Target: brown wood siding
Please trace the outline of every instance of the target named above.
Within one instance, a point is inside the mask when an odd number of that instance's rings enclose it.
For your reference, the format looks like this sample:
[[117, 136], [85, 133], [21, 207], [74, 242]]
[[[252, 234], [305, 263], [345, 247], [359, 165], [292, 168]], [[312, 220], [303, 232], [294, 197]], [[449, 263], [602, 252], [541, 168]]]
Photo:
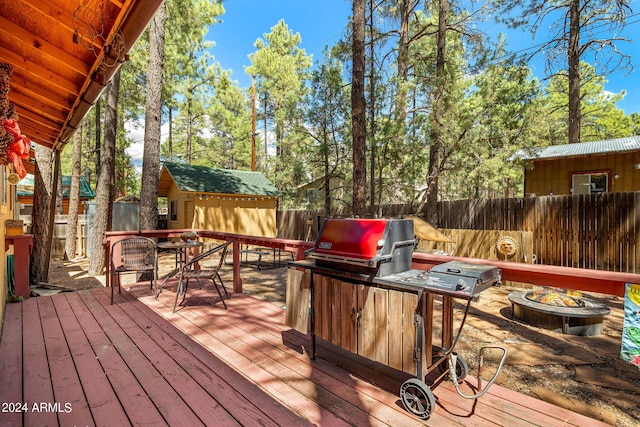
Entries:
[[[18, 196], [18, 202], [27, 205], [33, 206], [33, 197], [29, 196]], [[83, 202], [90, 199], [80, 199], [78, 207], [78, 214], [85, 214], [84, 207], [85, 206]], [[62, 203], [63, 210], [63, 214], [68, 214], [69, 206], [69, 199], [65, 198]]]
[[571, 175], [576, 172], [605, 171], [610, 173], [609, 192], [619, 192], [640, 191], [640, 169], [635, 168], [640, 162], [640, 152], [634, 153], [622, 153], [607, 155], [597, 155], [584, 157], [533, 161], [533, 169], [525, 169], [525, 196], [533, 193], [539, 196], [550, 195], [571, 194]]

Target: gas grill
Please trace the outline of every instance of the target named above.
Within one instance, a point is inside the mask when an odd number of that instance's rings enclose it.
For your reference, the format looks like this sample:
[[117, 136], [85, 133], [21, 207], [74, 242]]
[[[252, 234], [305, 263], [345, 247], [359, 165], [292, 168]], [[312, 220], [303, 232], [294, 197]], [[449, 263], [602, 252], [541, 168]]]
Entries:
[[445, 294], [467, 299], [477, 297], [481, 292], [500, 282], [500, 273], [496, 267], [454, 261], [435, 266], [429, 271], [411, 269], [413, 251], [416, 243], [413, 228], [413, 221], [406, 219], [325, 219], [314, 247], [305, 253], [307, 259], [314, 260], [314, 267], [334, 270], [345, 274], [366, 275], [371, 283], [406, 290], [424, 290], [439, 294]]
[[[435, 397], [429, 387], [424, 383], [426, 375], [439, 369], [439, 376], [434, 382], [448, 375], [455, 385], [457, 391], [463, 398], [477, 398], [484, 394], [495, 380], [506, 358], [506, 348], [497, 346], [487, 346], [480, 350], [495, 348], [503, 352], [495, 375], [482, 390], [480, 372], [478, 372], [479, 392], [470, 396], [462, 393], [457, 386], [468, 373], [468, 366], [462, 357], [456, 355], [453, 350], [463, 328], [471, 301], [482, 292], [500, 281], [500, 273], [497, 267], [454, 261], [435, 266], [429, 271], [411, 269], [415, 239], [412, 219], [325, 219], [313, 248], [306, 252], [306, 260], [292, 262], [288, 265], [293, 269], [307, 271], [311, 300], [302, 301], [291, 316], [287, 313], [288, 318], [302, 319], [299, 324], [306, 325], [307, 311], [311, 338], [311, 359], [316, 356], [316, 335], [348, 350], [409, 373], [415, 373], [416, 377], [408, 380], [401, 386], [400, 393], [404, 407], [419, 418], [427, 419], [435, 408]], [[433, 355], [433, 331], [434, 295], [442, 296], [442, 347]], [[457, 334], [453, 335], [453, 298], [468, 300]], [[398, 345], [396, 340], [414, 336], [414, 342]], [[381, 349], [370, 350], [386, 340]], [[293, 304], [287, 301], [287, 310], [292, 309]], [[383, 336], [372, 338], [382, 330]], [[412, 321], [404, 320], [413, 317]]]
[[378, 278], [376, 282], [400, 285], [404, 285], [438, 294], [444, 294], [459, 298], [468, 299], [477, 298], [481, 292], [500, 282], [500, 273], [496, 267], [483, 265], [473, 264], [457, 261], [453, 261], [434, 266], [430, 271], [416, 270], [410, 270]]
[[306, 252], [306, 257], [315, 261], [316, 266], [333, 268], [346, 271], [374, 276], [382, 276], [407, 270], [411, 268], [411, 261], [415, 243], [412, 221], [399, 219], [355, 219], [329, 219], [325, 220], [319, 232], [319, 236], [313, 248]]

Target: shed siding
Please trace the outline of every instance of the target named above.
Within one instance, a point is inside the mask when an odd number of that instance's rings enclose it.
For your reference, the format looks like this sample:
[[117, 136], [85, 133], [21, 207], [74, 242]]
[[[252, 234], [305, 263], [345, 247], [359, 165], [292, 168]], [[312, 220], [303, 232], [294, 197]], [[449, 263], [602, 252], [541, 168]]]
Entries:
[[194, 206], [194, 214], [191, 228], [204, 229], [233, 233], [267, 237], [276, 237], [276, 198], [268, 197], [217, 195], [209, 195], [209, 199], [202, 199], [196, 198]]
[[276, 197], [241, 195], [217, 194], [204, 194], [200, 198], [200, 193], [180, 192], [176, 184], [172, 182], [169, 188], [167, 196], [167, 202], [170, 206], [172, 199], [177, 202], [178, 211], [177, 220], [171, 220], [170, 211], [168, 217], [168, 229], [205, 229], [223, 232], [242, 234], [266, 237], [276, 237]]
[[[545, 160], [533, 161], [534, 168], [525, 172], [525, 195], [535, 194], [540, 195], [550, 195], [571, 194], [571, 174], [576, 172], [605, 171], [610, 173], [609, 192], [619, 192], [640, 191], [640, 170], [636, 167], [640, 162], [640, 152], [630, 153], [603, 155], [596, 155], [585, 157]], [[616, 173], [620, 177], [615, 179]]]

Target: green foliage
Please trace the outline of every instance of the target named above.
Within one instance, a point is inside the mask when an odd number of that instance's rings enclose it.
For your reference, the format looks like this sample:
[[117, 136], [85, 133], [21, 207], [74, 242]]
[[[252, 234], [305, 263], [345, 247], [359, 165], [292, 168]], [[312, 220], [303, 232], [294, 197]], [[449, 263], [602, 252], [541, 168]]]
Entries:
[[[368, 178], [370, 204], [416, 203], [427, 180], [434, 129], [438, 127], [439, 161], [439, 199], [502, 197], [521, 196], [524, 165], [517, 162], [517, 153], [539, 147], [567, 142], [567, 72], [561, 70], [544, 86], [533, 76], [527, 64], [516, 60], [505, 48], [504, 38], [493, 47], [473, 31], [475, 17], [488, 13], [489, 2], [472, 5], [452, 1], [447, 20], [446, 64], [443, 74], [436, 79], [436, 3], [401, 0], [385, 0], [377, 3], [367, 28], [367, 65], [365, 86], [367, 93], [367, 154]], [[302, 35], [292, 31], [282, 19], [254, 43], [256, 50], [250, 55], [251, 65], [244, 71], [255, 79], [257, 94], [257, 125], [256, 134], [258, 166], [283, 193], [282, 208], [335, 208], [351, 205], [353, 168], [349, 77], [351, 64], [349, 34], [325, 50], [312, 69], [312, 59], [301, 46]], [[211, 25], [219, 25], [224, 10], [222, 1], [190, 0], [169, 0], [163, 88], [163, 122], [170, 121], [171, 147], [165, 131], [160, 156], [199, 165], [245, 170], [251, 168], [252, 104], [250, 88], [241, 88], [208, 52], [213, 42], [204, 40]], [[595, 64], [581, 63], [581, 132], [583, 141], [640, 135], [640, 114], [626, 115], [617, 105], [626, 93], [608, 93], [604, 76], [597, 74]], [[148, 41], [146, 33], [130, 53], [130, 61], [122, 67], [119, 124], [143, 123]], [[122, 128], [117, 138], [116, 183], [119, 195], [138, 195], [140, 179], [126, 150], [136, 141], [127, 140]], [[83, 168], [94, 189], [96, 176], [95, 113], [93, 109], [83, 123]], [[400, 42], [401, 11], [411, 8], [405, 41]], [[434, 102], [439, 86], [444, 88], [439, 116], [434, 116]], [[70, 174], [70, 150], [63, 151], [63, 173]], [[532, 0], [524, 3], [550, 5], [546, 0]]]
[[[351, 174], [350, 140], [350, 131], [349, 90], [343, 79], [343, 63], [337, 58], [326, 52], [325, 58], [319, 63], [311, 74], [310, 88], [306, 98], [304, 126], [299, 126], [295, 131], [300, 142], [292, 177], [294, 188], [299, 190], [290, 194], [286, 202], [293, 207], [313, 209], [324, 207], [328, 210], [344, 202], [345, 190], [339, 178], [345, 178]], [[329, 205], [327, 205], [327, 185], [329, 189]]]
[[[633, 119], [625, 114], [616, 104], [624, 98], [626, 91], [616, 94], [605, 90], [606, 79], [602, 76], [596, 74], [595, 68], [586, 62], [581, 62], [582, 75], [581, 96], [580, 108], [581, 112], [581, 140], [585, 142], [590, 141], [624, 137], [634, 135]], [[548, 117], [550, 145], [567, 144], [567, 114], [568, 80], [566, 71], [561, 71], [553, 77], [545, 89], [545, 94], [542, 101], [545, 106], [545, 113]]]
[[[301, 35], [290, 30], [284, 20], [280, 20], [268, 33], [254, 43], [257, 50], [249, 55], [251, 65], [244, 70], [255, 79], [258, 96], [262, 101], [260, 105], [260, 119], [264, 124], [263, 143], [269, 143], [269, 133], [275, 134], [275, 146], [276, 156], [273, 172], [266, 161], [261, 168], [268, 175], [273, 174], [273, 183], [280, 189], [288, 188], [293, 176], [287, 168], [295, 159], [294, 153], [297, 136], [293, 134], [287, 138], [291, 130], [300, 124], [302, 119], [299, 106], [307, 90], [305, 83], [312, 63], [312, 57], [299, 47], [302, 40]], [[265, 147], [265, 152], [270, 151]]]

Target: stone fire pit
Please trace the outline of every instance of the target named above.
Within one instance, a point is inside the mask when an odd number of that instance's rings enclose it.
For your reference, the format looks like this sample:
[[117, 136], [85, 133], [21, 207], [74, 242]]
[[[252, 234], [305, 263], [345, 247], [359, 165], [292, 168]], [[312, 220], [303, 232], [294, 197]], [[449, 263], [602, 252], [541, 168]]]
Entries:
[[592, 336], [599, 335], [602, 331], [604, 317], [610, 313], [610, 309], [604, 304], [582, 297], [569, 296], [563, 292], [546, 291], [519, 291], [510, 293], [508, 297], [511, 303], [513, 316], [517, 319], [534, 326], [566, 334], [584, 336]]

